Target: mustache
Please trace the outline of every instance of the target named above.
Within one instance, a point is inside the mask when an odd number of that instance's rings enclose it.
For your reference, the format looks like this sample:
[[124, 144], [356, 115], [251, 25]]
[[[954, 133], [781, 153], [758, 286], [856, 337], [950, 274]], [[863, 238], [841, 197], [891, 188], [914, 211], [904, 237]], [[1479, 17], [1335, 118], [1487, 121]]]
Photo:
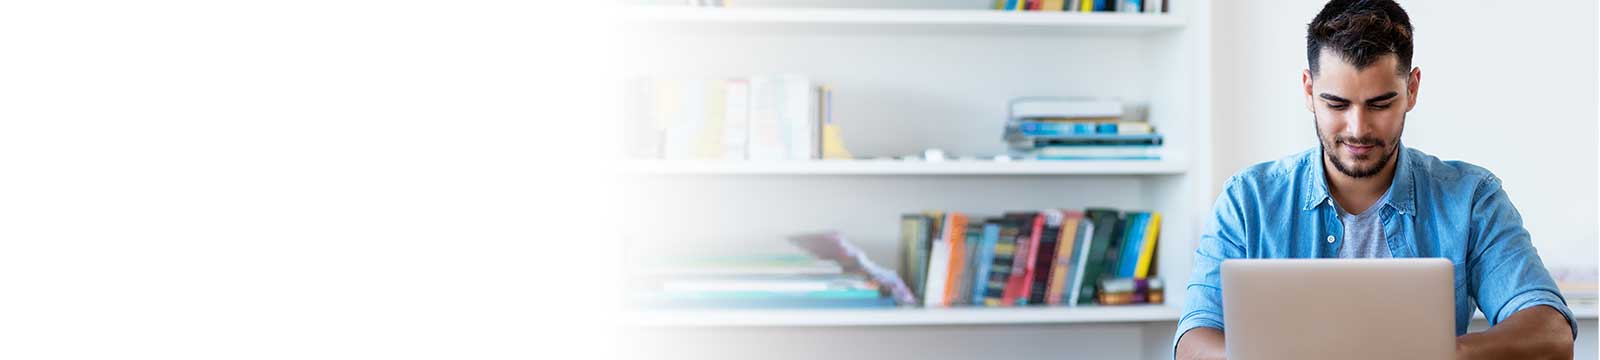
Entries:
[[1377, 146], [1382, 147], [1387, 146], [1386, 142], [1381, 139], [1374, 137], [1360, 137], [1345, 135], [1339, 135], [1334, 138], [1336, 143], [1342, 143], [1357, 146]]

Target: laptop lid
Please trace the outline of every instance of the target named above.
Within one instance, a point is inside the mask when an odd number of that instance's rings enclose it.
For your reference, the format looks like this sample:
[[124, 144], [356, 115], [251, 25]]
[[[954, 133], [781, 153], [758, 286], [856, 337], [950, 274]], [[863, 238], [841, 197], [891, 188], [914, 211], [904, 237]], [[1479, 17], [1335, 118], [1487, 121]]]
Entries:
[[1222, 268], [1223, 304], [1226, 350], [1230, 359], [1448, 359], [1454, 357], [1455, 336], [1454, 329], [1453, 266], [1446, 258], [1421, 259], [1240, 259], [1223, 261]]

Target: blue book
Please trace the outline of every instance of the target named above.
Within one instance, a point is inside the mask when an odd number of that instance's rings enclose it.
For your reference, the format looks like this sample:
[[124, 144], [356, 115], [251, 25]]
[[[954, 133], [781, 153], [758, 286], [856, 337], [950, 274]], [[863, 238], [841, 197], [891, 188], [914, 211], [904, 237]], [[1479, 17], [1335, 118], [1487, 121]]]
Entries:
[[1134, 276], [1137, 266], [1137, 262], [1141, 251], [1144, 238], [1145, 229], [1149, 222], [1149, 214], [1141, 212], [1130, 214], [1131, 220], [1125, 232], [1125, 240], [1121, 249], [1119, 267], [1116, 273], [1116, 277], [1130, 278]]
[[973, 273], [972, 288], [972, 305], [983, 305], [990, 276], [990, 271], [995, 257], [994, 248], [998, 241], [1000, 225], [996, 223], [984, 223], [980, 242], [977, 249], [976, 264], [976, 269]]
[[[1059, 122], [1037, 121], [1022, 121], [1018, 123], [1019, 130], [1023, 135], [1030, 136], [1073, 135], [1093, 135], [1098, 133], [1097, 124], [1090, 122]], [[1115, 124], [1112, 122], [1112, 129], [1111, 134], [1115, 134]]]

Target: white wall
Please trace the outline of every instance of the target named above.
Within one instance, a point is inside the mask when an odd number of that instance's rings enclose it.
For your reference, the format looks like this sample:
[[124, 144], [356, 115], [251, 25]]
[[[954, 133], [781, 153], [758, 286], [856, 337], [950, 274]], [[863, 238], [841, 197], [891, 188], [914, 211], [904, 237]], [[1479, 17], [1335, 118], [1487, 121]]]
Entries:
[[[1442, 158], [1463, 160], [1488, 168], [1503, 179], [1505, 189], [1520, 211], [1542, 257], [1549, 266], [1594, 269], [1597, 250], [1597, 126], [1597, 61], [1597, 6], [1593, 0], [1523, 2], [1480, 0], [1430, 1], [1401, 1], [1416, 28], [1414, 64], [1423, 70], [1418, 104], [1409, 115], [1403, 143]], [[1304, 28], [1326, 1], [1242, 0], [1217, 2], [1214, 17], [1215, 183], [1219, 188], [1227, 177], [1250, 164], [1277, 158], [1316, 146], [1312, 120], [1298, 92], [1300, 71], [1305, 68]]]

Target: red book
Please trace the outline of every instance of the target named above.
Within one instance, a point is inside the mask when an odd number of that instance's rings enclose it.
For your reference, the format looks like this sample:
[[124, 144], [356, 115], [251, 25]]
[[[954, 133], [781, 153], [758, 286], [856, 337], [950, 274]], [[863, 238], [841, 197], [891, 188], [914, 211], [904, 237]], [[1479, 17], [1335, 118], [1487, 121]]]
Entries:
[[1043, 232], [1046, 219], [1043, 214], [1037, 214], [1033, 217], [1029, 236], [1028, 247], [1023, 278], [1021, 288], [1019, 293], [1025, 303], [1032, 291], [1034, 280], [1037, 276], [1036, 271], [1039, 271], [1035, 265], [1039, 255], [1041, 238], [1040, 237]]

